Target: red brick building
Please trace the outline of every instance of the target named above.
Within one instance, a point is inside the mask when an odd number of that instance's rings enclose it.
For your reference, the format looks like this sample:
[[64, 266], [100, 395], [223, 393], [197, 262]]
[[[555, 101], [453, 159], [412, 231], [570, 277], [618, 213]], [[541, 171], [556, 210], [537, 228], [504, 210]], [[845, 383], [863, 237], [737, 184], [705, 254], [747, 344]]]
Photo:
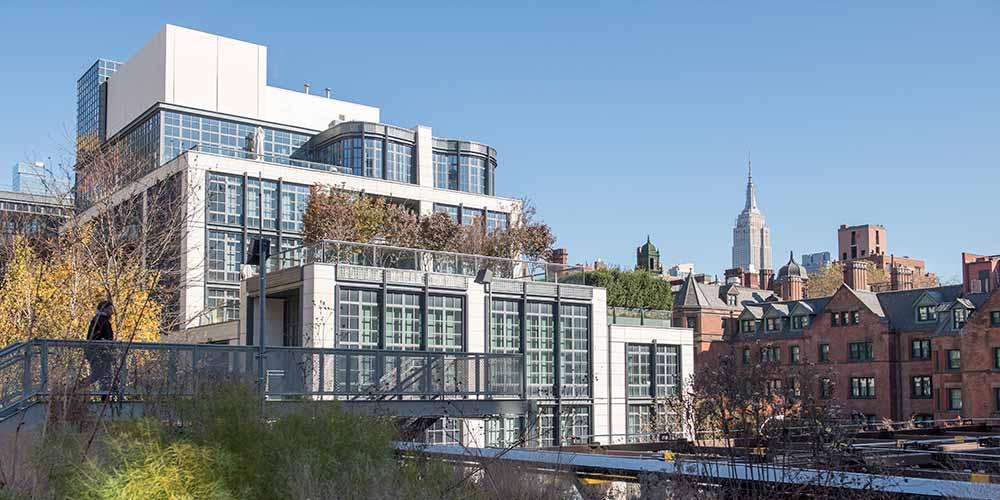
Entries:
[[[736, 356], [737, 363], [771, 363], [778, 368], [773, 387], [783, 386], [786, 393], [795, 396], [805, 391], [842, 408], [847, 416], [870, 421], [965, 417], [978, 418], [1000, 415], [1000, 298], [999, 258], [967, 258], [963, 255], [964, 275], [988, 281], [990, 292], [973, 292], [970, 283], [921, 289], [908, 289], [875, 293], [867, 290], [867, 266], [849, 264], [845, 269], [845, 284], [831, 297], [804, 299], [793, 290], [786, 294], [791, 300], [744, 303], [725, 339], [710, 346], [709, 351], [721, 356]], [[991, 269], [991, 275], [981, 274], [980, 267]], [[779, 284], [787, 270], [781, 268]]]

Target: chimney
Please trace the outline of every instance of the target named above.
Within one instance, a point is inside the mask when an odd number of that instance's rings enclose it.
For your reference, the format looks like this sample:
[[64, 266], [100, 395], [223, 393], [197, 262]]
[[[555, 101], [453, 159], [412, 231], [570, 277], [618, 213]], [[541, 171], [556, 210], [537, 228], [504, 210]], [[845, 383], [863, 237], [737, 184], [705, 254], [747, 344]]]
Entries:
[[304, 86], [304, 93], [306, 94], [310, 94], [310, 85], [309, 83], [305, 83]]
[[803, 280], [798, 276], [786, 276], [780, 281], [778, 293], [782, 300], [802, 300], [804, 293]]
[[852, 260], [844, 263], [844, 281], [848, 286], [854, 290], [869, 290], [868, 283], [868, 263], [865, 261]]
[[330, 98], [331, 94], [331, 90], [328, 86], [326, 89], [325, 87], [325, 96], [326, 98]]
[[913, 288], [913, 279], [914, 271], [907, 266], [899, 264], [901, 265], [893, 265], [890, 271], [891, 287], [892, 290], [908, 290]]
[[760, 288], [759, 277], [760, 279], [760, 274], [751, 272], [743, 272], [742, 286], [746, 288], [756, 289]]
[[727, 284], [734, 278], [738, 279], [740, 283], [742, 283], [743, 273], [741, 268], [737, 267], [738, 268], [733, 268], [725, 270], [724, 275], [725, 280]]
[[760, 279], [760, 288], [766, 290], [774, 290], [774, 271], [771, 269], [762, 269], [759, 271]]

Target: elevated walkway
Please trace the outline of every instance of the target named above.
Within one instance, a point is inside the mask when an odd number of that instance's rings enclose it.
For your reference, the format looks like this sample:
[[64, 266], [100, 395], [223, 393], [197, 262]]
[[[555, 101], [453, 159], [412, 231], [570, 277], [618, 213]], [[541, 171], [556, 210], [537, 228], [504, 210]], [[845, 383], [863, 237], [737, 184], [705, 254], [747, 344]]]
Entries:
[[[276, 347], [151, 343], [94, 342], [43, 339], [14, 344], [0, 351], [0, 428], [14, 420], [23, 423], [39, 418], [54, 393], [94, 399], [109, 392], [114, 395], [116, 415], [142, 415], [144, 404], [169, 398], [197, 398], [213, 386], [229, 382], [253, 384], [262, 396], [269, 411], [291, 411], [305, 404], [339, 404], [350, 410], [388, 416], [415, 417], [481, 417], [493, 415], [535, 414], [534, 404], [526, 399], [523, 383], [524, 357], [519, 354], [508, 354]], [[94, 366], [108, 365], [105, 378], [95, 375]]]

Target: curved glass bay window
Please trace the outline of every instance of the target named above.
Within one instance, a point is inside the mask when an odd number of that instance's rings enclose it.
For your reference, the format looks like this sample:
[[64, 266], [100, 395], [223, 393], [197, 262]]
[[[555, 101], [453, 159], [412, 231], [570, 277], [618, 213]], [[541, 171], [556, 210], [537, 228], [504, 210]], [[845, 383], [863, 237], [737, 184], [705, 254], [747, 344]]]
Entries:
[[434, 176], [436, 188], [461, 191], [480, 194], [494, 195], [494, 177], [495, 163], [482, 157], [456, 153], [450, 154], [434, 152]]

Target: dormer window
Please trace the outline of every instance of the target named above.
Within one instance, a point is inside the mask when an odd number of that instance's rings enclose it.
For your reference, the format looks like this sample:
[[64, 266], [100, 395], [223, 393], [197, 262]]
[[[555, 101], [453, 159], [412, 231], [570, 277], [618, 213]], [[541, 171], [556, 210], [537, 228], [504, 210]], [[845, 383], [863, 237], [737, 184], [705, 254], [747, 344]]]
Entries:
[[770, 332], [779, 330], [779, 324], [777, 318], [766, 318], [766, 330]]
[[740, 321], [740, 328], [743, 333], [754, 333], [754, 321], [745, 319]]
[[916, 311], [916, 317], [918, 322], [927, 322], [936, 321], [937, 317], [936, 306], [917, 306]]
[[733, 295], [727, 295], [727, 305], [732, 306], [736, 306], [737, 304], [737, 296]]
[[957, 330], [961, 329], [965, 325], [967, 318], [967, 312], [965, 308], [957, 307], [952, 310], [952, 318], [953, 322], [952, 327], [953, 330]]
[[809, 315], [798, 315], [791, 318], [792, 324], [792, 329], [799, 330], [806, 328], [809, 324]]

